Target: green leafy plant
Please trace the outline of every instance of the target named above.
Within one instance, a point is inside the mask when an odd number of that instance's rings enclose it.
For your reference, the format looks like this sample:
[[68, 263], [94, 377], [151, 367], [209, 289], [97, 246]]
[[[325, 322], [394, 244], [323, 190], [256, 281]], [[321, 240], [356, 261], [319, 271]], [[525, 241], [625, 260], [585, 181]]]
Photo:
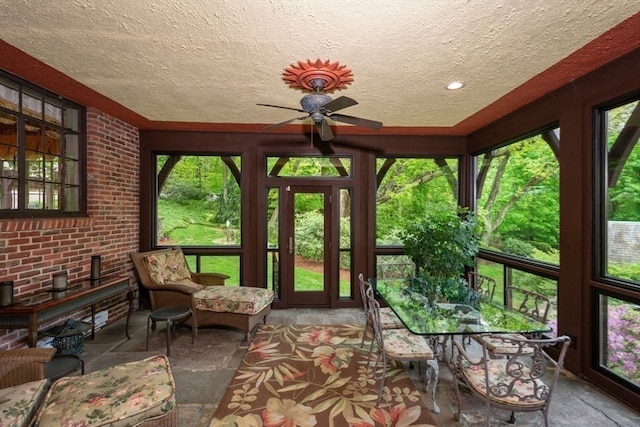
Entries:
[[432, 292], [451, 302], [463, 302], [466, 295], [466, 285], [462, 276], [466, 267], [473, 267], [478, 249], [478, 228], [475, 215], [467, 209], [460, 208], [456, 211], [439, 211], [430, 213], [419, 221], [407, 225], [400, 235], [404, 245], [405, 254], [409, 256], [416, 265], [416, 272], [417, 276], [427, 282]]

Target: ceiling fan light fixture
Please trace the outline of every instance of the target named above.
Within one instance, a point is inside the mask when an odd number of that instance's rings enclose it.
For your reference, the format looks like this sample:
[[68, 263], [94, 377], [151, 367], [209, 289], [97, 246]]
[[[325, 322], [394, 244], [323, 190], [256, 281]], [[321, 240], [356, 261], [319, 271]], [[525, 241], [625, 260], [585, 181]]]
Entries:
[[314, 61], [310, 60], [305, 61], [301, 61], [286, 68], [283, 73], [283, 79], [290, 87], [297, 88], [319, 92], [321, 90], [343, 89], [353, 81], [353, 76], [352, 71], [345, 66], [336, 61], [332, 62], [329, 60], [323, 61], [319, 59]]
[[452, 81], [448, 83], [445, 87], [448, 90], [457, 90], [463, 88], [465, 85], [466, 84], [462, 81], [458, 81], [460, 80], [456, 81]]

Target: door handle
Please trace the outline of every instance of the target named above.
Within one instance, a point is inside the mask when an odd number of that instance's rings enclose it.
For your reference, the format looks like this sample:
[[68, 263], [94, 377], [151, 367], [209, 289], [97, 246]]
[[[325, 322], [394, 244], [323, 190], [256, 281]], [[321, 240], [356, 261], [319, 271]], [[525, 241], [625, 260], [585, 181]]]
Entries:
[[293, 237], [289, 237], [289, 254], [293, 254]]

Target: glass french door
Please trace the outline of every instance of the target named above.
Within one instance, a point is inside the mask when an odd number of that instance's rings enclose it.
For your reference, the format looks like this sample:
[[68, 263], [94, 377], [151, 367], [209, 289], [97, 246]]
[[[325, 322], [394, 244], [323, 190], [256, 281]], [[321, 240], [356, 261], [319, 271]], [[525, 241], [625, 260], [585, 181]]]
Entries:
[[281, 251], [283, 272], [282, 278], [282, 297], [288, 306], [330, 306], [331, 272], [331, 232], [332, 228], [331, 207], [331, 186], [286, 186], [285, 191], [285, 203], [287, 220], [283, 226], [285, 250]]

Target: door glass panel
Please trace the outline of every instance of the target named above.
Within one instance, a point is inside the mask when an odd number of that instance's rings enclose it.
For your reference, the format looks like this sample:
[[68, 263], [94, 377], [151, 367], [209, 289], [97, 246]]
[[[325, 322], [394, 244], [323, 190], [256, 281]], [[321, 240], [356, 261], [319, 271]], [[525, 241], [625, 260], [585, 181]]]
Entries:
[[266, 280], [267, 288], [273, 290], [276, 298], [280, 295], [280, 267], [279, 252], [280, 248], [279, 239], [279, 214], [280, 202], [279, 198], [280, 194], [279, 188], [267, 188], [266, 201], [267, 206], [266, 211], [267, 237], [266, 242], [267, 246], [266, 251]]
[[640, 386], [640, 353], [637, 346], [640, 341], [640, 305], [608, 296], [600, 295], [599, 332], [600, 345], [599, 362], [600, 367], [632, 383], [636, 386]]
[[324, 193], [294, 193], [294, 234], [293, 238], [294, 250], [294, 272], [293, 283], [295, 292], [320, 291], [324, 290], [325, 275], [324, 270], [324, 244], [325, 238]]
[[352, 280], [352, 254], [351, 250], [352, 244], [352, 223], [351, 218], [352, 216], [351, 189], [340, 189], [339, 196], [339, 216], [340, 220], [339, 239], [340, 244], [339, 253], [339, 298], [352, 298], [353, 294]]

